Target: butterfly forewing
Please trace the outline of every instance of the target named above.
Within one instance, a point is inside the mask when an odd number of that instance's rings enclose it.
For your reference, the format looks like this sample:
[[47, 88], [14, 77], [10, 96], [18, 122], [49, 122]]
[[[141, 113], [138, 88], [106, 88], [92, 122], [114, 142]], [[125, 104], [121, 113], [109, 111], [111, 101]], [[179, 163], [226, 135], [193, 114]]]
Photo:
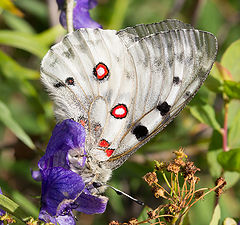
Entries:
[[112, 30], [90, 29], [81, 29], [66, 36], [63, 41], [51, 48], [42, 61], [41, 72], [42, 81], [47, 88], [55, 103], [55, 112], [58, 122], [71, 118], [80, 123], [86, 128], [87, 136], [85, 146], [87, 154], [96, 162], [102, 162], [107, 168], [114, 169], [118, 167], [134, 152], [143, 144], [160, 131], [176, 116], [191, 99], [206, 78], [214, 61], [217, 49], [216, 40], [211, 34], [192, 29], [191, 26], [176, 20], [168, 20], [159, 23], [147, 25], [138, 25], [132, 28], [127, 28], [118, 32]]
[[[108, 159], [111, 153], [117, 148], [121, 138], [125, 131], [127, 126], [132, 123], [132, 114], [136, 92], [136, 73], [132, 57], [115, 32], [117, 31], [96, 29], [81, 29], [66, 36], [61, 43], [54, 46], [43, 59], [42, 63], [41, 72], [42, 80], [53, 98], [56, 106], [55, 111], [58, 123], [65, 119], [71, 118], [85, 126], [87, 131], [86, 146], [86, 151], [99, 161]], [[111, 148], [107, 153], [105, 147]], [[101, 143], [109, 143], [104, 145]]]
[[127, 47], [140, 40], [140, 39], [150, 35], [171, 30], [184, 29], [194, 29], [190, 24], [186, 24], [178, 20], [172, 19], [167, 19], [169, 20], [162, 21], [158, 23], [146, 24], [140, 24], [133, 27], [128, 27], [117, 32], [117, 35], [120, 37]]

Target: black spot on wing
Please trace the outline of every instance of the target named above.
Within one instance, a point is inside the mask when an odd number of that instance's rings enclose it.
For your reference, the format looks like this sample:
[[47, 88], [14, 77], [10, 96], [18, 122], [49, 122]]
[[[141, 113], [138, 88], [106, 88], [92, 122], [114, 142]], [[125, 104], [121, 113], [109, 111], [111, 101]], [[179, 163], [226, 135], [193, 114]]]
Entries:
[[148, 133], [148, 131], [147, 127], [143, 126], [144, 125], [139, 125], [135, 127], [132, 131], [133, 135], [134, 134], [138, 141], [141, 141], [147, 137]]
[[191, 96], [191, 92], [189, 91], [187, 91], [184, 95], [185, 100], [186, 99], [190, 97]]
[[174, 84], [178, 85], [180, 81], [179, 77], [173, 77], [173, 84]]
[[56, 89], [57, 88], [64, 87], [65, 85], [65, 84], [61, 82], [58, 82], [53, 85]]
[[169, 111], [171, 107], [172, 106], [168, 105], [168, 104], [166, 101], [161, 104], [157, 106], [157, 109], [161, 112], [159, 113], [163, 116], [166, 115]]
[[74, 85], [74, 78], [72, 77], [68, 77], [65, 81], [66, 84], [70, 85]]
[[136, 42], [140, 40], [140, 37], [134, 37], [134, 42]]

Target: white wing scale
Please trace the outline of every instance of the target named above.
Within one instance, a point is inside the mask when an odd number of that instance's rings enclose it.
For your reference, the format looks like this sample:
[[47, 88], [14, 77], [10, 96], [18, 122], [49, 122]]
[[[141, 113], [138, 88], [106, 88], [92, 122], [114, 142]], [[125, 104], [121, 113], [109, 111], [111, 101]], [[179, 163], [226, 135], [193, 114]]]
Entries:
[[58, 121], [71, 118], [85, 125], [87, 131], [86, 152], [97, 162], [101, 161], [107, 167], [113, 169], [118, 167], [134, 152], [143, 144], [160, 131], [174, 118], [191, 99], [206, 78], [214, 61], [217, 49], [215, 37], [209, 33], [191, 29], [191, 26], [176, 20], [168, 20], [159, 24], [139, 25], [133, 28], [127, 28], [118, 32], [110, 30], [92, 29], [81, 29], [66, 36], [62, 42], [54, 46], [43, 59], [41, 70], [42, 80], [53, 98], [56, 106], [56, 117]]
[[[137, 121], [131, 130], [126, 132], [126, 136], [122, 139], [118, 150], [111, 158], [112, 163], [109, 164], [111, 168], [115, 168], [120, 165], [143, 144], [160, 131], [175, 117], [192, 98], [205, 80], [215, 59], [217, 50], [216, 39], [209, 33], [191, 29], [193, 30], [174, 30], [145, 37], [129, 47], [129, 51], [135, 60], [136, 64], [138, 80], [145, 81], [138, 76], [143, 76], [138, 69], [138, 65], [142, 57], [140, 53], [139, 48], [149, 47], [149, 53], [148, 57], [150, 64], [152, 74], [153, 84], [152, 88], [159, 88], [159, 91], [149, 91], [145, 100], [148, 112], [139, 109], [136, 116]], [[139, 133], [137, 138], [136, 133], [132, 132], [140, 125]], [[158, 64], [162, 66], [156, 68], [155, 64], [158, 58]], [[160, 75], [161, 82], [157, 80]], [[136, 96], [141, 95], [138, 92]], [[153, 95], [157, 92], [157, 96]], [[141, 111], [143, 116], [141, 118]]]

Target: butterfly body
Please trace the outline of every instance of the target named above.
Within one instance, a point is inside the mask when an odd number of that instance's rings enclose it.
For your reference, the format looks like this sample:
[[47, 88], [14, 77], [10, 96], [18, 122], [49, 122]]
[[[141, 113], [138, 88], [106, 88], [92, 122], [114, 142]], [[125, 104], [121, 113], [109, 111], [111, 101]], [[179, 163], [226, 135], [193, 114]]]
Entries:
[[[209, 73], [216, 56], [217, 48], [216, 38], [210, 33], [196, 30], [189, 25], [176, 20], [167, 20], [159, 23], [146, 25], [138, 25], [132, 28], [127, 28], [120, 31], [96, 29], [81, 29], [69, 34], [59, 43], [52, 47], [42, 61], [41, 70], [41, 78], [43, 83], [47, 88], [55, 103], [55, 114], [58, 122], [71, 118], [82, 125], [86, 131], [85, 149], [86, 153], [86, 163], [83, 168], [79, 168], [78, 163], [83, 157], [80, 150], [76, 150], [68, 154], [71, 169], [82, 176], [85, 183], [92, 183], [96, 181], [104, 184], [110, 179], [112, 171], [122, 165], [135, 151], [159, 132], [176, 116], [193, 97], [204, 81]], [[97, 187], [92, 190], [102, 192], [105, 188]]]

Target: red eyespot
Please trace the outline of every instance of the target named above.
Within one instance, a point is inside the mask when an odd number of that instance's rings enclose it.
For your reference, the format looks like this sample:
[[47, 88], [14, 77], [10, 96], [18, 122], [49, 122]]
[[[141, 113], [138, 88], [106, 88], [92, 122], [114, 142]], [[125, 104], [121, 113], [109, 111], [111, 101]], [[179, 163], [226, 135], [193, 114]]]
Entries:
[[122, 104], [120, 104], [116, 105], [113, 109], [112, 107], [111, 114], [111, 115], [115, 117], [117, 119], [121, 119], [126, 117], [128, 112], [126, 105]]
[[66, 83], [69, 85], [74, 85], [74, 78], [73, 77], [69, 77], [65, 80], [65, 84]]
[[86, 121], [82, 120], [80, 120], [80, 124], [84, 127], [86, 126]]
[[108, 157], [110, 157], [114, 151], [114, 149], [106, 149], [105, 151]]
[[98, 80], [102, 80], [108, 76], [109, 74], [109, 70], [105, 64], [103, 63], [98, 63], [96, 67], [94, 68], [93, 72], [95, 76], [96, 76]]
[[110, 146], [109, 142], [104, 139], [102, 139], [99, 143], [99, 147], [102, 147], [106, 148]]

